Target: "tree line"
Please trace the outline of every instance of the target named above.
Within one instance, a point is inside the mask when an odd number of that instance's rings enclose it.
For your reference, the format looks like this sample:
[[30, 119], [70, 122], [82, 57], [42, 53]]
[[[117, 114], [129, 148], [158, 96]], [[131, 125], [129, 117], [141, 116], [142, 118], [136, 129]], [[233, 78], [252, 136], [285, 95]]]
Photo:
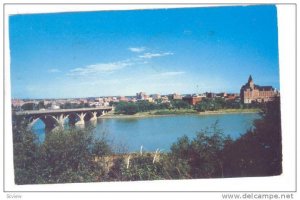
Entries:
[[165, 153], [155, 152], [125, 153], [121, 154], [114, 150], [113, 145], [106, 137], [93, 137], [93, 131], [85, 129], [76, 129], [60, 130], [47, 134], [44, 143], [39, 143], [36, 136], [32, 131], [19, 127], [14, 127], [13, 134], [15, 184], [32, 184], [55, 183], [112, 181], [150, 180], [165, 179], [219, 178], [224, 177], [263, 176], [278, 175], [282, 173], [281, 123], [280, 118], [280, 102], [277, 98], [275, 101], [264, 104], [262, 108], [261, 119], [254, 121], [254, 128], [248, 131], [235, 140], [223, 134], [219, 128], [217, 122], [207, 129], [199, 132], [194, 138], [182, 137], [172, 145], [169, 152]]
[[170, 102], [162, 103], [158, 101], [156, 102], [150, 102], [145, 100], [134, 102], [120, 102], [111, 104], [115, 106], [115, 112], [118, 114], [124, 114], [131, 115], [135, 114], [139, 112], [147, 112], [155, 110], [171, 110], [190, 109], [194, 110], [198, 112], [212, 111], [216, 111], [222, 109], [233, 109], [256, 108], [260, 108], [262, 105], [254, 102], [250, 104], [243, 104], [234, 100], [226, 100], [220, 97], [214, 98], [204, 98], [199, 102], [195, 105], [191, 105], [187, 102], [183, 100], [171, 100]]

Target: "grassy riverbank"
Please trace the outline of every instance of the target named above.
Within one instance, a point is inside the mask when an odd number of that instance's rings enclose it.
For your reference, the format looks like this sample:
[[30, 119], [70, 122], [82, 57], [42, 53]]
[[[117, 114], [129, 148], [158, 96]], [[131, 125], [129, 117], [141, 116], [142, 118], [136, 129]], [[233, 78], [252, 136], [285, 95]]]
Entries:
[[170, 110], [166, 109], [162, 110], [155, 110], [147, 112], [140, 112], [133, 115], [128, 115], [112, 113], [103, 116], [100, 118], [133, 118], [152, 117], [160, 116], [179, 115], [191, 115], [189, 114], [196, 115], [204, 115], [221, 114], [225, 114], [244, 113], [257, 113], [261, 111], [261, 110], [256, 108], [253, 108], [249, 109], [221, 109], [216, 111], [212, 111], [198, 112], [196, 110], [190, 109], [182, 109]]

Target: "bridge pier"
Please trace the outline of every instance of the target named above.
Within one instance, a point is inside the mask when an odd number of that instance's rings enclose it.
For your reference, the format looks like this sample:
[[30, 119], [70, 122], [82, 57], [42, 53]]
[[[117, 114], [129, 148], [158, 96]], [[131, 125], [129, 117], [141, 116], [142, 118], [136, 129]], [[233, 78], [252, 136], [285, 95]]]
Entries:
[[84, 125], [85, 124], [84, 119], [84, 118], [86, 114], [87, 113], [81, 113], [77, 116], [79, 116], [79, 121], [76, 122], [75, 125]]
[[69, 115], [64, 116], [64, 114], [60, 114], [59, 116], [53, 118], [57, 119], [56, 120], [59, 126], [64, 127], [65, 120], [67, 119]]
[[96, 121], [97, 119], [97, 112], [92, 112], [93, 115], [90, 119], [90, 121]]

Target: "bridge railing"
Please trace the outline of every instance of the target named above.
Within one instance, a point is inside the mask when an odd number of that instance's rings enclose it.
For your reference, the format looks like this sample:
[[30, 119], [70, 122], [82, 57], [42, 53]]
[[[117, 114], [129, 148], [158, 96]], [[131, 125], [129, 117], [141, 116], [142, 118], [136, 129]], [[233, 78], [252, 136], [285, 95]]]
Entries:
[[68, 109], [64, 109], [46, 110], [37, 110], [21, 111], [17, 111], [12, 114], [18, 115], [22, 115], [39, 114], [43, 114], [58, 113], [81, 112], [91, 111], [106, 110], [112, 110], [113, 108], [114, 107], [106, 106], [101, 106], [103, 107], [88, 108], [84, 108]]

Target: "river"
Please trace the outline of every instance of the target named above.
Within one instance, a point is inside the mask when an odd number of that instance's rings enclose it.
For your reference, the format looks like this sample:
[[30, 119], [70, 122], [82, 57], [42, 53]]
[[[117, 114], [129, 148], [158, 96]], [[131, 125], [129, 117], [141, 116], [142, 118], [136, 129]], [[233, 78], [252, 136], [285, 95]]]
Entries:
[[[113, 118], [109, 119], [107, 118], [99, 119], [94, 125], [94, 131], [96, 135], [102, 135], [104, 132], [110, 142], [120, 151], [130, 152], [139, 151], [142, 145], [144, 151], [154, 151], [158, 148], [164, 151], [168, 151], [173, 143], [177, 141], [177, 139], [185, 135], [191, 138], [195, 137], [197, 132], [210, 127], [217, 122], [217, 126], [225, 135], [229, 135], [234, 139], [238, 138], [241, 134], [243, 134], [249, 129], [253, 127], [253, 121], [261, 117], [256, 113], [236, 113], [232, 114], [197, 115], [184, 115], [164, 116], [160, 116], [140, 118]], [[43, 123], [39, 120], [34, 127], [34, 132], [38, 135], [41, 142], [44, 140], [45, 136], [44, 127]]]

